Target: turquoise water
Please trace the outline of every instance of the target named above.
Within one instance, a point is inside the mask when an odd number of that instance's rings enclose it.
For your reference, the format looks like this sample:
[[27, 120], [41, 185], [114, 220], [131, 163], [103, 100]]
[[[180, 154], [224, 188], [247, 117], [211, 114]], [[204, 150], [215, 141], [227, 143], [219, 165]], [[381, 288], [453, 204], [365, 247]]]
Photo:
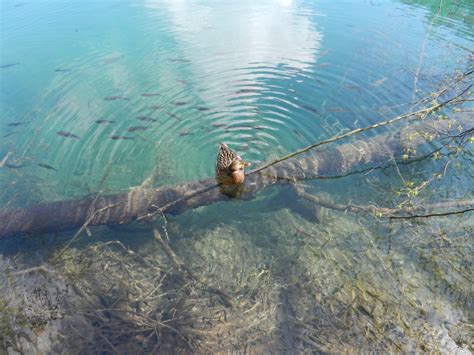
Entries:
[[[223, 2], [201, 1], [67, 1], [1, 2], [0, 29], [0, 161], [6, 158], [0, 172], [0, 207], [25, 206], [32, 203], [74, 198], [96, 193], [118, 193], [148, 181], [153, 187], [212, 177], [219, 142], [227, 143], [255, 166], [318, 141], [361, 127], [365, 127], [410, 110], [411, 104], [438, 88], [445, 77], [472, 66], [474, 43], [474, 4], [470, 1], [444, 1], [438, 12], [438, 1], [304, 1], [280, 0]], [[318, 224], [283, 213], [281, 209], [294, 204], [292, 195], [271, 190], [262, 192], [254, 202], [229, 201], [190, 212], [169, 221], [171, 238], [187, 257], [184, 240], [218, 234], [216, 228], [264, 250], [262, 258], [279, 272], [291, 257], [297, 265], [311, 241], [302, 242], [301, 251], [287, 237], [302, 229], [324, 230], [324, 239], [345, 235], [333, 248], [335, 261], [341, 262], [339, 252], [349, 253], [360, 266], [364, 259], [358, 252], [374, 245], [354, 242], [349, 233], [359, 227], [357, 220], [342, 221], [324, 210]], [[407, 180], [420, 181], [441, 168], [431, 161], [419, 165], [354, 176], [316, 183], [317, 191], [343, 203], [354, 201], [394, 206], [400, 201], [400, 173]], [[441, 199], [472, 196], [472, 157], [464, 156], [424, 198]], [[427, 272], [417, 282], [431, 285], [415, 297], [452, 300], [442, 284], [449, 283], [456, 268], [445, 265], [447, 276], [441, 281]], [[100, 227], [92, 234], [146, 246], [147, 233], [133, 227], [115, 233]], [[462, 237], [472, 232], [472, 214], [463, 216], [454, 235], [466, 247], [457, 261], [467, 269], [472, 245]], [[399, 238], [404, 262], [417, 270], [429, 261], [414, 251], [404, 250], [411, 237], [404, 235]], [[382, 254], [392, 247], [385, 224], [372, 221], [371, 231]], [[416, 233], [439, 233], [443, 223], [453, 228], [450, 221], [424, 225]], [[463, 315], [455, 319], [472, 319], [468, 302], [455, 299]], [[373, 342], [359, 347], [363, 350], [389, 349]], [[472, 296], [472, 287], [462, 284], [457, 292]], [[370, 137], [393, 128], [362, 134], [358, 138]], [[374, 260], [374, 274], [387, 271]], [[390, 260], [390, 272], [396, 273], [398, 260]], [[28, 240], [8, 248], [29, 248]], [[342, 325], [336, 320], [333, 327], [345, 334]], [[393, 310], [393, 300], [382, 305]], [[201, 258], [215, 254], [200, 251]], [[315, 347], [306, 342], [299, 349]], [[350, 283], [361, 277], [347, 276]], [[343, 350], [320, 347], [320, 351]], [[40, 252], [48, 255], [50, 245]]]
[[[156, 2], [123, 3], [103, 1], [99, 2], [62, 2], [2, 3], [2, 65], [17, 64], [1, 70], [2, 157], [12, 148], [26, 180], [36, 179], [54, 188], [39, 199], [48, 199], [83, 194], [87, 189], [95, 191], [107, 167], [112, 164], [108, 185], [112, 189], [127, 188], [141, 183], [159, 162], [162, 183], [211, 177], [218, 143], [227, 142], [250, 161], [257, 164], [348, 129], [365, 126], [402, 111], [398, 106], [413, 101], [414, 73], [421, 67], [415, 98], [419, 97], [443, 76], [456, 68], [472, 47], [472, 9], [466, 4], [458, 10], [460, 18], [438, 17], [427, 39], [427, 29], [434, 13], [426, 5], [410, 6], [394, 1], [373, 4], [365, 1], [339, 2], [269, 2], [228, 4]], [[66, 131], [79, 136], [81, 140], [59, 136], [57, 131]], [[38, 167], [38, 162], [53, 166], [57, 172]], [[111, 140], [113, 135], [134, 138], [129, 140]], [[115, 122], [98, 124], [96, 120], [109, 120]], [[103, 100], [112, 96], [120, 97], [112, 101]], [[138, 127], [138, 131], [128, 132], [129, 127]], [[139, 121], [136, 117], [147, 117], [148, 121]], [[20, 126], [7, 126], [22, 121]]]

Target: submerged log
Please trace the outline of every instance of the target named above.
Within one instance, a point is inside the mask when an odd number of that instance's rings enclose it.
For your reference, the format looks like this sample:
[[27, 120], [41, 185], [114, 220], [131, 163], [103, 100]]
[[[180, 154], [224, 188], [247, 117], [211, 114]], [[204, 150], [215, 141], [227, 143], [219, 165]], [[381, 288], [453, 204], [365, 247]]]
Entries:
[[[37, 204], [23, 208], [0, 210], [0, 239], [26, 233], [45, 233], [71, 229], [87, 225], [123, 224], [142, 219], [155, 212], [171, 214], [178, 214], [187, 210], [229, 199], [229, 191], [222, 191], [213, 178], [181, 184], [174, 186], [166, 186], [154, 189], [137, 187], [127, 193]], [[240, 198], [251, 199], [259, 191], [269, 186], [280, 183], [293, 183], [299, 180], [317, 178], [327, 176], [343, 175], [364, 167], [387, 164], [394, 159], [400, 159], [408, 150], [413, 151], [429, 141], [433, 144], [447, 135], [459, 133], [447, 119], [443, 121], [429, 121], [410, 125], [393, 132], [388, 132], [363, 140], [358, 140], [324, 149], [316, 149], [297, 157], [286, 160], [259, 171], [254, 170], [247, 173], [244, 183], [236, 192]], [[457, 117], [457, 123], [468, 125], [469, 117]]]

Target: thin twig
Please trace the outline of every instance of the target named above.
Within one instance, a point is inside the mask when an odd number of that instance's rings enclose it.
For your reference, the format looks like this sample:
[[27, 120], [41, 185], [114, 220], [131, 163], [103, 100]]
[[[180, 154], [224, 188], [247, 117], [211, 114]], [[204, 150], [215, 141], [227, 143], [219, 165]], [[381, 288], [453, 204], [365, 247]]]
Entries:
[[88, 228], [89, 223], [91, 223], [96, 216], [104, 211], [114, 207], [118, 205], [118, 203], [114, 204], [108, 205], [93, 212], [83, 225], [81, 227], [61, 251], [58, 252], [52, 260], [53, 263], [58, 260], [58, 258], [62, 256], [62, 255], [69, 247], [73, 242], [75, 242], [82, 232]]
[[[400, 216], [385, 216], [383, 217], [388, 217], [391, 219], [405, 219], [426, 218], [439, 217], [446, 216], [459, 214], [463, 214], [469, 212], [474, 211], [474, 207], [470, 208], [456, 211], [452, 211], [437, 213], [419, 214], [415, 214]], [[470, 202], [474, 204], [474, 200]]]
[[274, 160], [251, 171], [248, 174], [256, 173], [276, 164], [306, 152], [317, 147], [353, 136], [360, 133], [395, 123], [396, 122], [415, 116], [415, 117], [424, 118], [429, 114], [436, 111], [452, 102], [466, 93], [472, 86], [472, 83], [460, 93], [449, 99], [440, 103], [437, 103], [427, 108], [397, 116], [388, 120], [384, 121], [368, 126], [362, 128], [358, 128], [341, 135], [334, 136], [328, 139], [317, 142], [306, 147]]
[[[348, 204], [346, 205], [334, 203], [322, 198], [315, 196], [304, 191], [301, 187], [296, 187], [296, 191], [300, 197], [324, 207], [340, 211], [373, 213], [379, 217], [385, 218], [396, 219], [425, 218], [440, 216], [445, 216], [455, 214], [462, 214], [474, 210], [474, 199], [468, 199], [449, 201], [431, 204], [395, 209], [383, 207], [379, 207], [374, 205], [356, 205]], [[416, 214], [418, 212], [435, 210], [436, 209], [444, 209], [458, 207], [465, 207], [469, 206], [468, 208], [461, 210], [436, 213]]]
[[160, 233], [156, 227], [150, 222], [153, 230], [153, 234], [155, 239], [159, 244], [162, 248], [165, 253], [172, 262], [174, 268], [181, 274], [185, 273], [193, 280], [204, 286], [207, 290], [220, 296], [226, 307], [232, 307], [231, 297], [224, 292], [220, 290], [213, 287], [209, 286], [199, 278], [189, 269], [185, 263], [181, 261], [171, 248], [162, 238]]
[[420, 50], [419, 56], [419, 60], [416, 72], [415, 72], [413, 84], [412, 95], [412, 103], [413, 101], [414, 103], [416, 94], [418, 78], [420, 73], [423, 62], [423, 59], [427, 42], [432, 30], [433, 24], [435, 20], [439, 15], [441, 11], [442, 7], [442, 0], [440, 0], [438, 6], [438, 10], [436, 14], [432, 19], [430, 23], [428, 31], [425, 37]]

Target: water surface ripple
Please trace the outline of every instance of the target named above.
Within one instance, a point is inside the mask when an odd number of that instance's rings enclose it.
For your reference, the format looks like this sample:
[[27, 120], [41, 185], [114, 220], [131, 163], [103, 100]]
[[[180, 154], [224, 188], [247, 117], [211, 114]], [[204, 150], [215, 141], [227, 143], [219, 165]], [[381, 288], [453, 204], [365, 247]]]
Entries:
[[[210, 5], [205, 2], [144, 2], [138, 3], [29, 3], [19, 7], [9, 2], [2, 4], [2, 15], [1, 100], [2, 157], [11, 150], [15, 160], [24, 164], [20, 173], [25, 179], [33, 177], [48, 185], [57, 185], [56, 196], [86, 193], [98, 189], [108, 168], [109, 189], [121, 189], [138, 184], [153, 173], [159, 184], [212, 176], [217, 145], [226, 142], [254, 165], [347, 130], [372, 124], [401, 111], [397, 106], [422, 95], [434, 82], [456, 66], [439, 48], [448, 48], [454, 59], [467, 55], [473, 43], [472, 28], [459, 18], [440, 18], [428, 34], [431, 19], [424, 8], [389, 2], [365, 8], [356, 3], [345, 3], [346, 11], [339, 11], [341, 3], [324, 1], [311, 4], [288, 1]], [[40, 161], [58, 169], [55, 174], [37, 166]], [[429, 55], [419, 56], [424, 41]], [[418, 70], [420, 75], [415, 89], [414, 76]], [[15, 127], [15, 122], [27, 122]]]

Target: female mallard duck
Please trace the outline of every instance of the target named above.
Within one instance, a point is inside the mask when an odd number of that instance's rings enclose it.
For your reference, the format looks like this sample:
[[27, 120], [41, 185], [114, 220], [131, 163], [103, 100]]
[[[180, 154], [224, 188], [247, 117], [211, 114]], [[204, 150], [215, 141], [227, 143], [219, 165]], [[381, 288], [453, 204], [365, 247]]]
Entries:
[[226, 185], [233, 185], [243, 183], [245, 176], [244, 167], [252, 164], [244, 162], [242, 158], [236, 153], [229, 148], [225, 143], [221, 143], [219, 148], [216, 165], [216, 178], [219, 184]]

